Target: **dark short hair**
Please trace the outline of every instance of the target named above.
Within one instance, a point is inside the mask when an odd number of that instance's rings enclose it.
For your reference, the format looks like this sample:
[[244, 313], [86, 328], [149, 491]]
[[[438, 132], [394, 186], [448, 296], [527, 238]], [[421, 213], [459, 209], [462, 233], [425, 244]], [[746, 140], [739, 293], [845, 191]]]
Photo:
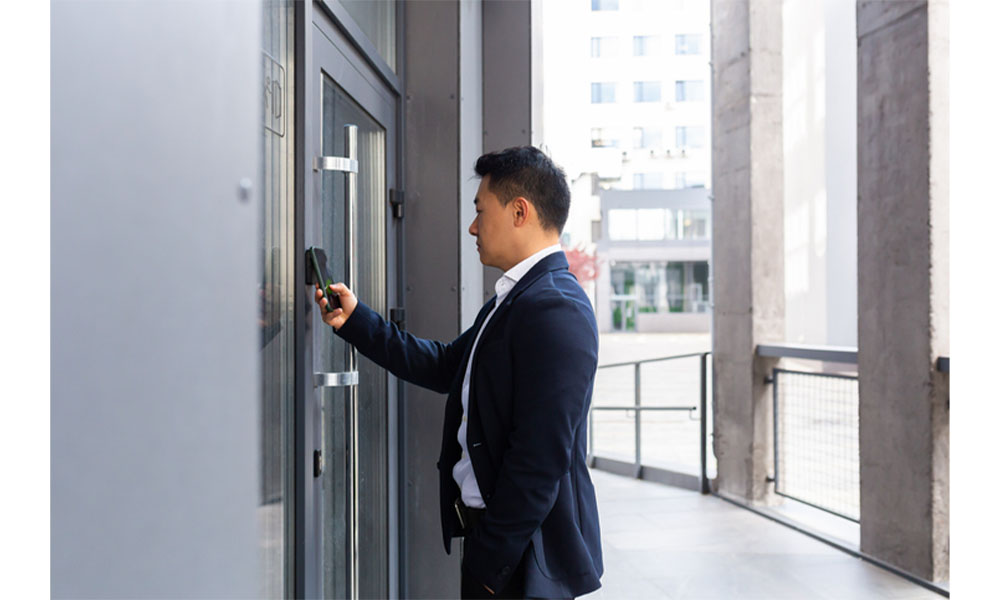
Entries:
[[485, 154], [478, 158], [475, 167], [476, 174], [481, 178], [490, 177], [489, 184], [490, 191], [497, 195], [504, 207], [517, 197], [525, 197], [536, 207], [542, 227], [561, 233], [568, 217], [570, 202], [570, 193], [564, 171], [553, 163], [541, 150], [531, 146], [519, 146]]

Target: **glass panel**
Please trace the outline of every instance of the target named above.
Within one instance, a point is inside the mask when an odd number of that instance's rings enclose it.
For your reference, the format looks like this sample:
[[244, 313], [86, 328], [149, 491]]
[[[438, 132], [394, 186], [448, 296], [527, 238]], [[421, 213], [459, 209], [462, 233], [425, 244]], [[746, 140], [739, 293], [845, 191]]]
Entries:
[[678, 210], [678, 222], [680, 239], [708, 239], [709, 218], [708, 211], [700, 210]]
[[591, 0], [591, 11], [614, 11], [618, 10], [619, 0]]
[[294, 335], [294, 126], [293, 103], [294, 43], [293, 3], [289, 0], [264, 2], [262, 71], [263, 95], [261, 213], [259, 236], [260, 257], [259, 312], [261, 374], [260, 445], [259, 551], [260, 555], [259, 594], [261, 598], [283, 598], [293, 596], [294, 469]]
[[633, 36], [633, 56], [651, 56], [659, 53], [659, 36], [646, 35], [642, 36]]
[[591, 84], [591, 103], [614, 103], [615, 101], [616, 84], [613, 82], [596, 82]]
[[668, 291], [667, 295], [669, 310], [671, 312], [682, 312], [684, 301], [684, 263], [672, 263], [667, 264], [667, 287]]
[[658, 102], [661, 98], [661, 86], [659, 81], [638, 81], [634, 83], [634, 102]]
[[701, 36], [698, 34], [677, 34], [675, 37], [675, 53], [679, 55], [695, 55], [700, 54], [700, 48]]
[[665, 218], [663, 209], [638, 209], [638, 240], [663, 240], [665, 237]]
[[394, 0], [340, 0], [340, 2], [376, 48], [379, 53], [393, 71], [396, 71], [396, 4]]
[[705, 90], [704, 81], [698, 80], [675, 81], [675, 98], [677, 102], [688, 101], [700, 101], [704, 100], [705, 94]]
[[[358, 361], [357, 465], [352, 465], [347, 451], [348, 391], [327, 392], [344, 395], [323, 404], [330, 413], [324, 420], [328, 441], [328, 455], [336, 459], [325, 474], [325, 489], [330, 490], [325, 508], [327, 513], [324, 535], [325, 555], [334, 559], [325, 563], [327, 597], [344, 597], [349, 593], [345, 578], [349, 573], [350, 495], [353, 486], [348, 479], [351, 465], [357, 469], [358, 493], [358, 591], [360, 597], [386, 597], [388, 593], [388, 462], [387, 401], [388, 385], [386, 372], [360, 355]], [[332, 81], [324, 77], [323, 92], [323, 154], [346, 156], [344, 125], [351, 124], [358, 126], [358, 149], [357, 204], [354, 253], [357, 270], [352, 287], [357, 296], [375, 311], [383, 315], [387, 312], [385, 235], [386, 227], [386, 132]], [[329, 172], [324, 175], [323, 196], [323, 229], [327, 249], [338, 248], [339, 279], [343, 279], [344, 252], [345, 178], [343, 173]], [[346, 361], [346, 345], [336, 337], [326, 335], [324, 343], [331, 344], [334, 358]]]
[[[324, 588], [327, 597], [347, 597], [349, 593], [351, 566], [350, 543], [350, 513], [352, 488], [350, 468], [351, 454], [349, 450], [350, 390], [346, 388], [324, 388], [322, 392], [322, 445], [325, 465], [322, 479], [323, 493], [323, 554]], [[319, 246], [327, 252], [329, 276], [335, 281], [345, 281], [347, 256], [346, 239], [345, 175], [341, 172], [323, 171], [322, 186]], [[324, 79], [322, 102], [322, 155], [327, 156], [346, 156], [345, 137], [342, 126], [336, 119], [337, 95], [335, 85]], [[322, 372], [343, 372], [348, 370], [347, 345], [334, 335], [321, 334], [313, 336], [315, 370]]]
[[597, 58], [612, 57], [618, 55], [617, 46], [617, 37], [607, 36], [603, 37], [591, 37], [591, 58]]
[[612, 209], [608, 211], [608, 227], [609, 231], [608, 235], [611, 240], [632, 240], [636, 239], [637, 222], [636, 219], [636, 210], [632, 209]]

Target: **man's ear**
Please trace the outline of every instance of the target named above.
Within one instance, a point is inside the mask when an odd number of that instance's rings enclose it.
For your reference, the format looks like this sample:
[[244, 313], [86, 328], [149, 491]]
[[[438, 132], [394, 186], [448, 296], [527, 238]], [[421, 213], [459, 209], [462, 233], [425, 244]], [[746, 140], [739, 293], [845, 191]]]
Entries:
[[512, 201], [513, 207], [514, 226], [521, 226], [526, 223], [531, 209], [530, 204], [524, 197], [516, 197]]

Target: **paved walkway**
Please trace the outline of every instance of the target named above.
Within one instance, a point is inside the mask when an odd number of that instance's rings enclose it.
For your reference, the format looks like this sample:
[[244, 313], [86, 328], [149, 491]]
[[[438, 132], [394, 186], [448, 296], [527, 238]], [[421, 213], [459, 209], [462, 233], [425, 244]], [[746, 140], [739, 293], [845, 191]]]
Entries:
[[664, 599], [849, 599], [940, 600], [942, 596], [768, 519], [714, 497], [667, 486], [592, 470], [601, 518], [605, 570], [602, 589], [584, 598], [621, 599], [659, 598]]

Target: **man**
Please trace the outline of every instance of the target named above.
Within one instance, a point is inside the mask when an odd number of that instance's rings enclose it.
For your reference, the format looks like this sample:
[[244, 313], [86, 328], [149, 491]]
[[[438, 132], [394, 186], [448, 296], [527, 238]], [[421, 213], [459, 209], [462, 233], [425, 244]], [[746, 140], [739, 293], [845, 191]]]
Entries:
[[558, 239], [568, 215], [570, 196], [564, 173], [535, 147], [517, 147], [480, 156], [474, 168], [481, 181], [475, 200], [477, 215], [468, 232], [476, 237], [481, 262], [506, 271], [496, 285], [497, 295], [482, 308], [472, 327], [449, 344], [421, 339], [399, 330], [356, 299], [343, 283], [330, 286], [342, 305], [328, 314], [321, 289], [315, 295], [325, 322], [364, 355], [406, 381], [447, 394], [443, 438], [439, 462], [441, 514], [445, 548], [450, 554], [451, 537], [463, 536], [462, 598], [563, 598], [581, 595], [599, 588], [603, 568], [596, 498], [586, 465], [587, 416], [597, 363], [598, 335], [592, 305], [571, 273]]

